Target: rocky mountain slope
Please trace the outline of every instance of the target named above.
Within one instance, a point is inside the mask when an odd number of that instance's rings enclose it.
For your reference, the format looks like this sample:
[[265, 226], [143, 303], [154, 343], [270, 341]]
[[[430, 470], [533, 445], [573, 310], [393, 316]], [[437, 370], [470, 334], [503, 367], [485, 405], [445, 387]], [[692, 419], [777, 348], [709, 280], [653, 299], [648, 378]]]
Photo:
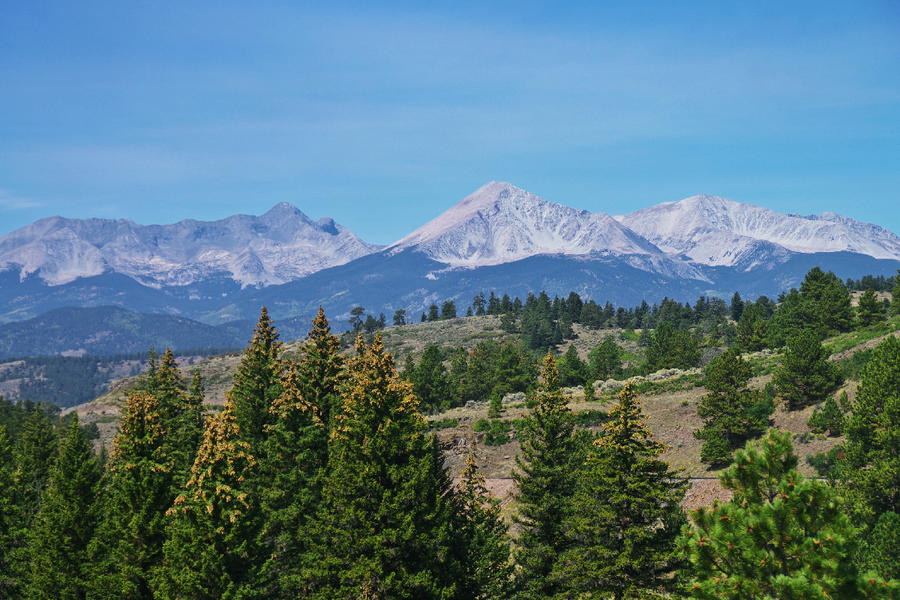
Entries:
[[378, 250], [379, 246], [363, 242], [352, 232], [327, 217], [314, 222], [295, 206], [282, 202], [261, 216], [237, 215], [213, 222], [186, 220], [174, 224], [142, 226], [128, 220], [46, 218], [0, 238], [0, 270], [17, 269], [21, 279], [33, 273], [50, 285], [66, 284], [80, 278], [111, 272], [125, 275], [149, 287], [183, 286], [224, 274], [242, 286], [272, 285], [294, 280], [322, 269], [342, 264]]
[[713, 266], [733, 266], [747, 270], [785, 261], [793, 253], [849, 252], [879, 259], [900, 260], [900, 237], [881, 227], [831, 213], [810, 216], [786, 215], [767, 209], [714, 196], [698, 195], [675, 202], [664, 203], [615, 218], [622, 224], [643, 236], [666, 252], [684, 256], [697, 263]]

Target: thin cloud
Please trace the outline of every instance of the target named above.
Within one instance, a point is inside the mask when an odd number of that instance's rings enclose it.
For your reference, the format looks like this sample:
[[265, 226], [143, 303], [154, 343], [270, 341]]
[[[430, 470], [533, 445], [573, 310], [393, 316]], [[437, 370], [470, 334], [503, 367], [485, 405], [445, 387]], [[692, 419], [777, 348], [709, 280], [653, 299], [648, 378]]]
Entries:
[[42, 203], [34, 200], [17, 196], [5, 190], [0, 189], [0, 209], [13, 210], [26, 210], [44, 207]]

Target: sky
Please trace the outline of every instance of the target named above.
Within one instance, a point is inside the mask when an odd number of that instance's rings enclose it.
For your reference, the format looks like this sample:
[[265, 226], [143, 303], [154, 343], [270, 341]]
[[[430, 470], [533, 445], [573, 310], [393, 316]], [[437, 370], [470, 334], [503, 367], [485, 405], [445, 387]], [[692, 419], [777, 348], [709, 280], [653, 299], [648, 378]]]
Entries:
[[0, 0], [0, 236], [45, 216], [127, 218], [145, 224], [262, 213], [281, 201], [292, 203], [313, 218], [330, 216], [373, 243], [390, 243], [427, 222], [490, 180], [507, 181], [552, 201], [594, 212], [618, 214], [700, 193], [714, 194], [788, 213], [812, 214], [830, 210], [900, 232], [900, 3], [894, 1], [741, 2], [365, 2], [70, 2]]

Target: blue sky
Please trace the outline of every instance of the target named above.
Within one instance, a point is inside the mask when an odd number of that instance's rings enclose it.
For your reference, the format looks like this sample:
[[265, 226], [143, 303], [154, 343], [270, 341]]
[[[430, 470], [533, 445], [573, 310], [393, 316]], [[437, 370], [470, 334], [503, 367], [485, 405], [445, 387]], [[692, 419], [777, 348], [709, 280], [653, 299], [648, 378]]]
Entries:
[[143, 223], [166, 223], [185, 218], [216, 219], [238, 212], [257, 214], [285, 200], [313, 217], [331, 216], [369, 241], [389, 243], [427, 221], [489, 180], [506, 180], [561, 204], [615, 214], [704, 192], [803, 215], [830, 210], [900, 231], [900, 6], [897, 2], [583, 3], [475, 2], [429, 3], [191, 2], [6, 2], [0, 3], [0, 235], [46, 215], [124, 217]]

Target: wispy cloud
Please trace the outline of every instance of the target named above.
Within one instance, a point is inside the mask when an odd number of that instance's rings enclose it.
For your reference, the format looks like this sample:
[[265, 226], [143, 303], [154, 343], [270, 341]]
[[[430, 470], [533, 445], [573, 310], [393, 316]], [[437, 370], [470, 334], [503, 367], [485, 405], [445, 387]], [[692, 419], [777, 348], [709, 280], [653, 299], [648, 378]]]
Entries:
[[44, 207], [42, 203], [32, 199], [17, 196], [6, 190], [0, 189], [0, 209], [11, 210], [26, 210]]

